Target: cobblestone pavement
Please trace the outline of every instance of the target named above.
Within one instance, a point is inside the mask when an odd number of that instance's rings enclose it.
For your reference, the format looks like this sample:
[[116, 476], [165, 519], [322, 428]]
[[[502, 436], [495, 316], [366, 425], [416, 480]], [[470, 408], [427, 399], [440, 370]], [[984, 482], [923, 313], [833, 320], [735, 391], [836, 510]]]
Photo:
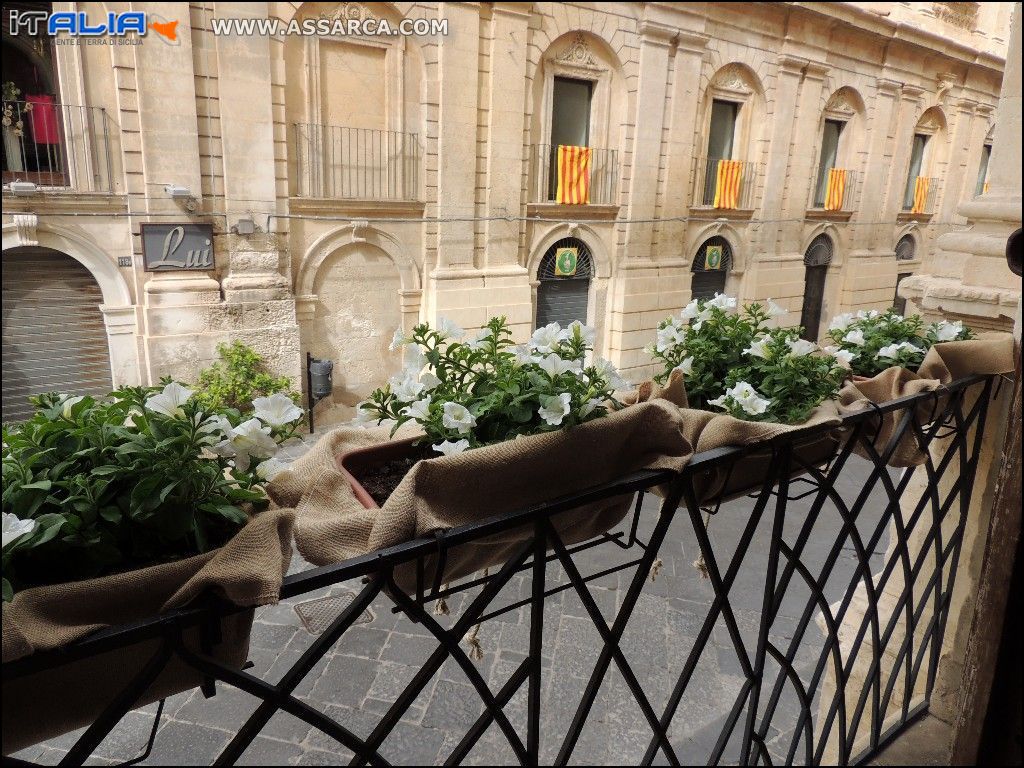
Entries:
[[[299, 685], [297, 695], [361, 736], [366, 736], [437, 644], [424, 628], [390, 612], [386, 597], [372, 605], [371, 620], [353, 627]], [[655, 582], [647, 582], [621, 645], [656, 711], [665, 703], [713, 600], [712, 586], [692, 565], [698, 550], [687, 515], [678, 514], [662, 549], [663, 566]], [[544, 614], [541, 763], [550, 763], [559, 749], [602, 643], [578, 596], [570, 590], [550, 598]], [[380, 750], [385, 760], [403, 764], [442, 763], [483, 709], [463, 672], [450, 659], [432, 680]], [[672, 743], [681, 762], [705, 762], [744, 680], [726, 625], [718, 620], [671, 727]], [[217, 696], [208, 700], [197, 690], [168, 698], [149, 764], [208, 764], [255, 708], [255, 698], [219, 683]], [[579, 764], [636, 764], [651, 740], [651, 731], [615, 665], [605, 678], [571, 762]], [[257, 611], [250, 656], [255, 674], [275, 682], [314, 639], [295, 609], [296, 604], [327, 595], [340, 596], [359, 589], [359, 584], [341, 584], [318, 593]], [[243, 756], [243, 764], [322, 765], [347, 763], [351, 752], [292, 716], [277, 714]], [[529, 643], [529, 609], [522, 608], [483, 624], [479, 636], [485, 657], [476, 664], [496, 692], [526, 655]], [[770, 520], [763, 520], [730, 595], [745, 643], [752, 649], [764, 586]], [[155, 704], [128, 715], [98, 750], [95, 765], [119, 762], [139, 755], [152, 726]], [[753, 504], [745, 499], [726, 505], [711, 522], [710, 533], [717, 553], [732, 552]], [[774, 760], [788, 748], [799, 709], [794, 693], [787, 689], [767, 739]], [[633, 569], [593, 581], [590, 590], [606, 618], [614, 617]], [[508, 764], [516, 761], [499, 729], [493, 725], [467, 758], [469, 764]], [[840, 525], [837, 514], [820, 514], [803, 561], [809, 565], [822, 562]], [[583, 573], [594, 573], [636, 555], [604, 544], [577, 554], [576, 563]], [[794, 588], [773, 628], [774, 640], [789, 643], [794, 616], [806, 603], [809, 592]], [[801, 640], [796, 669], [806, 681], [823, 641], [813, 622]], [[78, 735], [70, 734], [18, 754], [26, 759], [55, 764]], [[847, 583], [856, 561], [851, 548], [846, 548], [826, 591], [831, 601]], [[860, 490], [868, 465], [853, 458], [837, 489], [848, 499]], [[505, 709], [512, 724], [525, 737], [525, 685]], [[804, 522], [807, 502], [792, 502], [785, 528], [791, 534]], [[650, 530], [658, 513], [657, 499], [647, 498], [641, 511], [641, 534]], [[524, 574], [514, 579], [499, 598], [529, 594], [529, 577]], [[560, 568], [549, 569], [549, 586], [567, 581]], [[455, 596], [449, 623], [469, 597]], [[724, 759], [736, 761], [736, 752], [729, 750]]]

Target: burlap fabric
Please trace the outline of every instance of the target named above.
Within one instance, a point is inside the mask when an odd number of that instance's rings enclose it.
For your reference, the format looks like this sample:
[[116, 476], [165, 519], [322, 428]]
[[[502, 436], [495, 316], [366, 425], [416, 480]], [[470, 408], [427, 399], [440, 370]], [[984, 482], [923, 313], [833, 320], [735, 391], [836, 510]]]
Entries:
[[[275, 509], [258, 514], [221, 549], [187, 559], [101, 578], [22, 590], [3, 608], [2, 647], [4, 664], [40, 651], [62, 647], [100, 628], [139, 621], [188, 603], [209, 589], [239, 606], [253, 607], [277, 601], [290, 558], [293, 510]], [[159, 646], [154, 640], [85, 660], [68, 663], [46, 672], [3, 682], [3, 754], [89, 723], [137, 673]], [[245, 611], [223, 620], [220, 643], [213, 648], [213, 656], [238, 667], [246, 660], [253, 611]], [[177, 662], [172, 662], [140, 699], [140, 705], [198, 685], [199, 675]], [[199, 648], [195, 631], [185, 637], [190, 646]]]
[[[526, 437], [458, 454], [421, 461], [410, 471], [380, 509], [364, 509], [355, 498], [336, 464], [339, 454], [386, 439], [380, 431], [341, 428], [322, 438], [313, 450], [277, 477], [268, 490], [277, 503], [296, 507], [295, 540], [300, 553], [314, 564], [327, 564], [540, 503], [583, 490], [641, 469], [682, 470], [694, 450], [686, 435], [684, 411], [664, 399], [653, 399], [570, 429]], [[518, 529], [448, 550], [442, 579], [448, 581], [506, 561], [532, 532]], [[566, 544], [586, 540], [616, 525], [628, 511], [632, 494], [591, 504], [555, 515], [551, 522]], [[396, 569], [396, 582], [402, 589], [415, 590], [415, 563]], [[425, 570], [427, 588], [436, 576], [436, 562], [432, 557]]]
[[[904, 368], [890, 368], [867, 380], [846, 385], [837, 398], [840, 413], [852, 413], [897, 399], [935, 390], [955, 380], [971, 376], [1009, 373], [1014, 370], [1013, 339], [1010, 333], [986, 333], [973, 340], [938, 343], [929, 350], [917, 373]], [[927, 460], [927, 450], [922, 450], [916, 435], [909, 428], [900, 438], [888, 463], [895, 467], [919, 466]], [[873, 419], [869, 429], [874, 450], [879, 453], [885, 451], [905, 414], [900, 411], [894, 411]], [[916, 416], [919, 423], [924, 424], [942, 415], [949, 402], [949, 396], [940, 392], [918, 407]], [[862, 456], [868, 453], [860, 443], [853, 449]], [[968, 406], [979, 393], [973, 391], [966, 400]]]

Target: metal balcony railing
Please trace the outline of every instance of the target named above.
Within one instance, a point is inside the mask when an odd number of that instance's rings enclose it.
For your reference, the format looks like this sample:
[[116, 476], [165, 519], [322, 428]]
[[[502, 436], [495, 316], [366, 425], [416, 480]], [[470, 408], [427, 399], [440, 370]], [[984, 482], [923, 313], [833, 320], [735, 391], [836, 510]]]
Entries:
[[823, 176], [815, 175], [815, 183], [811, 191], [808, 209], [813, 210], [847, 213], [854, 211], [859, 193], [858, 176], [853, 170], [833, 168], [825, 172]]
[[935, 204], [937, 199], [939, 178], [919, 176], [908, 181], [902, 209], [904, 213], [908, 213], [916, 215], [932, 215], [935, 211]]
[[13, 182], [31, 182], [42, 190], [106, 193], [112, 192], [111, 124], [104, 109], [63, 104], [46, 97], [23, 101], [3, 101], [3, 151], [2, 180], [5, 188]]
[[697, 162], [693, 198], [693, 205], [697, 207], [708, 207], [722, 209], [752, 210], [755, 204], [754, 196], [757, 183], [762, 171], [761, 164], [746, 161], [726, 160], [715, 158], [700, 158]]
[[296, 172], [293, 192], [298, 196], [320, 198], [411, 201], [420, 199], [419, 174], [421, 158], [418, 134], [320, 124], [298, 123], [293, 126]]
[[[481, 747], [508, 749], [507, 758], [521, 765], [566, 764], [578, 756], [581, 734], [598, 729], [610, 740], [647, 732], [632, 754], [639, 764], [859, 764], [867, 762], [929, 707], [943, 646], [987, 412], [997, 379], [976, 376], [766, 441], [696, 454], [682, 472], [644, 471], [618, 477], [586, 490], [492, 518], [482, 508], [479, 521], [339, 563], [288, 575], [281, 590], [281, 601], [307, 598], [344, 583], [359, 593], [295, 654], [255, 669], [217, 659], [219, 622], [248, 610], [212, 599], [133, 625], [110, 627], [59, 650], [38, 653], [3, 665], [4, 685], [81, 660], [132, 648], [133, 678], [85, 731], [68, 742], [64, 764], [82, 764], [168, 665], [198, 671], [206, 697], [235, 688], [260, 701], [258, 706], [244, 705], [229, 743], [204, 742], [189, 755], [199, 763], [233, 765], [264, 731], [286, 713], [346, 747], [354, 765], [386, 765], [389, 741], [443, 667], [457, 667], [464, 680], [457, 731], [438, 758], [457, 765]], [[383, 662], [375, 670], [383, 699], [366, 712], [332, 704], [324, 709], [299, 686], [329, 659], [344, 672], [346, 642], [366, 645], [357, 623], [369, 607], [419, 637], [414, 668]], [[610, 532], [574, 545], [563, 542], [556, 520], [577, 507], [637, 493], [634, 513]], [[505, 539], [522, 541], [503, 566], [452, 584], [441, 584], [443, 564], [460, 546]], [[475, 662], [462, 640], [474, 627], [497, 637], [494, 619], [519, 625], [501, 650], [499, 678]], [[684, 624], [655, 624], [660, 636], [672, 625], [671, 653], [658, 657], [651, 648], [654, 595], [688, 599]], [[572, 600], [581, 602], [566, 669], [564, 633], [549, 632], [550, 612]], [[909, 442], [928, 455], [925, 464], [896, 472], [894, 456]], [[683, 582], [682, 566], [696, 555], [707, 580]], [[600, 607], [589, 584], [608, 584], [615, 599]], [[406, 592], [396, 581], [396, 570], [417, 574], [415, 589]], [[728, 687], [709, 682], [708, 669], [728, 668]], [[663, 556], [677, 574], [651, 584]], [[444, 596], [452, 615], [434, 616], [429, 604]], [[644, 492], [656, 488], [663, 499], [643, 505]], [[592, 624], [595, 646], [578, 645]], [[410, 673], [382, 681], [394, 667]], [[607, 715], [630, 710], [638, 719]], [[720, 529], [722, 515], [737, 527]]]
[[[598, 205], [611, 205], [617, 203], [617, 196], [619, 172], [618, 154], [616, 150], [590, 147], [591, 154], [589, 162], [588, 182], [589, 188], [589, 204]], [[558, 145], [538, 144], [531, 147], [532, 190], [531, 201], [539, 203], [557, 202], [558, 182]]]

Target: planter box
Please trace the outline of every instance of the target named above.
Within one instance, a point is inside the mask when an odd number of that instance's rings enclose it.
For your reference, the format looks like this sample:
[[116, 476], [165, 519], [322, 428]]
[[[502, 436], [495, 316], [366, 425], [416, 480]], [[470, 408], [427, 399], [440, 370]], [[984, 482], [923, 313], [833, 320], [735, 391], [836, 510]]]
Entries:
[[347, 452], [337, 457], [337, 467], [347, 480], [355, 496], [366, 509], [376, 509], [380, 506], [363, 486], [361, 480], [378, 468], [391, 461], [417, 457], [423, 458], [424, 453], [421, 447], [412, 445], [417, 438], [409, 438], [401, 440], [391, 441]]
[[[2, 734], [4, 755], [91, 724], [118, 695], [132, 682], [158, 650], [162, 639], [154, 638], [100, 654], [72, 661], [2, 683]], [[241, 669], [247, 659], [254, 611], [249, 609], [224, 618], [220, 622], [221, 641], [211, 648], [209, 655], [234, 668]], [[161, 699], [199, 686], [204, 676], [173, 655], [164, 669], [132, 708], [137, 708]], [[200, 651], [200, 627], [184, 631], [184, 642], [191, 650]]]

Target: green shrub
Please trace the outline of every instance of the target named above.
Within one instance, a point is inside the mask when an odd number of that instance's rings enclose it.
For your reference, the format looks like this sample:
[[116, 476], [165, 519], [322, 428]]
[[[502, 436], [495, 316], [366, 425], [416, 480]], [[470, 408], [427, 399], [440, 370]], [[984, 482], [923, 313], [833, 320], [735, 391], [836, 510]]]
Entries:
[[233, 408], [245, 413], [252, 410], [252, 401], [257, 397], [266, 396], [279, 392], [286, 394], [297, 404], [300, 399], [299, 393], [293, 390], [290, 378], [283, 376], [274, 376], [266, 370], [264, 360], [256, 351], [239, 341], [235, 341], [230, 344], [220, 344], [217, 349], [219, 360], [201, 372], [197, 384], [198, 398], [203, 405], [210, 409]]

